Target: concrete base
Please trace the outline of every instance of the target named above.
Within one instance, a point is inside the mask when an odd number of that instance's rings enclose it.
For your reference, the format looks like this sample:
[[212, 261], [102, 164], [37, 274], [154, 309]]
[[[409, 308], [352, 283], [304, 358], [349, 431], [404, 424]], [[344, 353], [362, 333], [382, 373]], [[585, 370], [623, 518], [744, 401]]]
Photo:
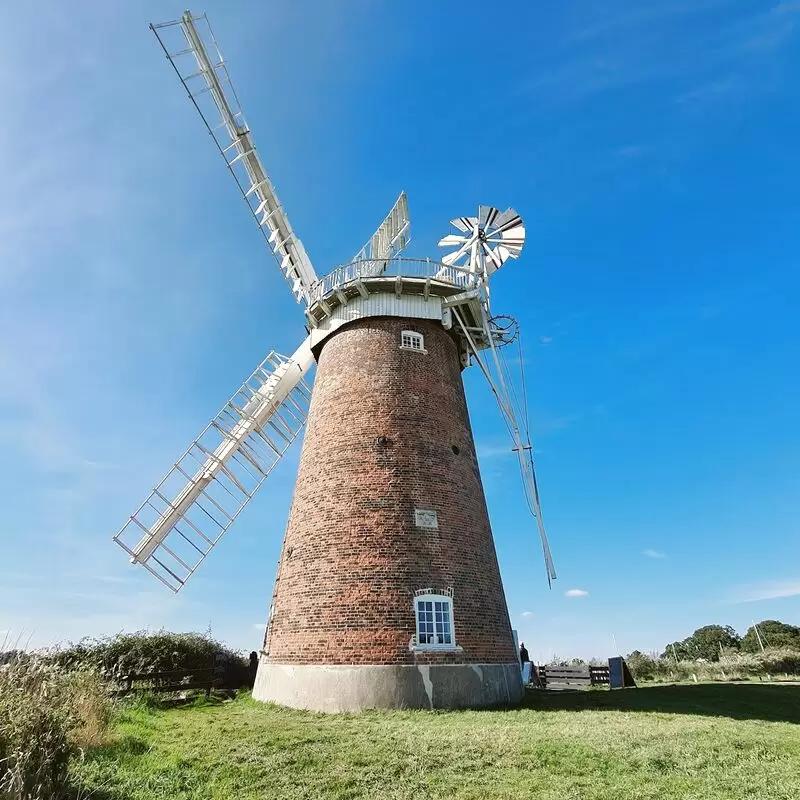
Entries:
[[371, 709], [392, 709], [413, 708], [436, 709], [476, 708], [513, 705], [521, 702], [524, 692], [519, 664], [406, 665], [355, 666], [326, 665], [282, 665], [262, 661], [259, 665], [253, 693], [255, 699], [296, 708], [333, 713], [356, 712]]

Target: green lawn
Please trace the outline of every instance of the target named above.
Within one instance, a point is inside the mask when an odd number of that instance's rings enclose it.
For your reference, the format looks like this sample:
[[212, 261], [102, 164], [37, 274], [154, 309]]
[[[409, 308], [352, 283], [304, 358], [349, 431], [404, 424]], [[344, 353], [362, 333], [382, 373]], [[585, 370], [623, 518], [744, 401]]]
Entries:
[[149, 800], [189, 798], [293, 798], [541, 798], [545, 800], [619, 800], [623, 798], [681, 798], [688, 800], [800, 798], [800, 685], [703, 685], [661, 686], [614, 692], [530, 693], [524, 707], [507, 711], [460, 712], [371, 712], [358, 715], [326, 716], [258, 704], [245, 696], [234, 701], [157, 711], [130, 709], [119, 714], [112, 745], [87, 753], [75, 776], [83, 790], [99, 800]]

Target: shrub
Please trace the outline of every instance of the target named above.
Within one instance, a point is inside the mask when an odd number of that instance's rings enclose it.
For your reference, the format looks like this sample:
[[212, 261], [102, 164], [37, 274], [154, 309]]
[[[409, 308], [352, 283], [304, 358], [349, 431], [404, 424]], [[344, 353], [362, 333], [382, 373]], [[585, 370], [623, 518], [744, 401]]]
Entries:
[[70, 757], [82, 747], [100, 744], [104, 739], [110, 711], [107, 695], [97, 675], [86, 671], [67, 673], [38, 656], [13, 661], [0, 668], [0, 797], [10, 800], [53, 800], [64, 796]]
[[195, 633], [174, 633], [162, 630], [155, 632], [141, 631], [133, 633], [123, 633], [100, 639], [86, 639], [51, 652], [50, 657], [54, 662], [67, 669], [86, 667], [96, 668], [105, 678], [112, 679], [132, 672], [143, 673], [181, 670], [204, 669], [214, 665], [215, 658], [221, 654], [228, 662], [242, 662], [241, 654], [206, 635]]
[[643, 653], [637, 650], [626, 657], [626, 662], [635, 680], [639, 681], [644, 680], [653, 680], [659, 671], [659, 664], [657, 659], [649, 655]]

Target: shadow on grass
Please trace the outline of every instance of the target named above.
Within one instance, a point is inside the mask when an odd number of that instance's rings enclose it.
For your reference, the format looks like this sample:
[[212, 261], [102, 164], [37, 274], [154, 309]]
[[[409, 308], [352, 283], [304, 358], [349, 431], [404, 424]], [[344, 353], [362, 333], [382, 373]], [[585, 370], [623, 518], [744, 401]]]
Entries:
[[574, 711], [597, 710], [640, 711], [726, 717], [739, 720], [760, 720], [774, 722], [800, 723], [800, 685], [774, 684], [699, 684], [695, 685], [669, 685], [649, 686], [632, 689], [565, 692], [528, 690], [522, 707], [543, 711]]

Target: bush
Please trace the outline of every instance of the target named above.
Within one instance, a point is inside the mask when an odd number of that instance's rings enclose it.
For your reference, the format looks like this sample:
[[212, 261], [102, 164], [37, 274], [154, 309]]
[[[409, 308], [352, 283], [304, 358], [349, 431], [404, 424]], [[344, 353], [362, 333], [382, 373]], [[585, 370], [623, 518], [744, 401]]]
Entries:
[[628, 655], [625, 660], [635, 680], [639, 681], [646, 680], [654, 680], [659, 671], [659, 660], [651, 656], [643, 653], [637, 650]]
[[9, 800], [53, 800], [64, 796], [70, 759], [80, 748], [99, 744], [104, 740], [110, 713], [110, 705], [104, 688], [97, 675], [87, 671], [67, 673], [38, 656], [13, 661], [0, 668], [0, 797]]
[[144, 673], [180, 670], [205, 669], [213, 665], [217, 656], [222, 654], [227, 662], [243, 662], [241, 654], [206, 635], [195, 633], [174, 633], [162, 630], [157, 632], [142, 631], [98, 639], [86, 639], [51, 652], [50, 658], [60, 666], [68, 670], [87, 667], [97, 669], [106, 679], [114, 679], [129, 673]]

